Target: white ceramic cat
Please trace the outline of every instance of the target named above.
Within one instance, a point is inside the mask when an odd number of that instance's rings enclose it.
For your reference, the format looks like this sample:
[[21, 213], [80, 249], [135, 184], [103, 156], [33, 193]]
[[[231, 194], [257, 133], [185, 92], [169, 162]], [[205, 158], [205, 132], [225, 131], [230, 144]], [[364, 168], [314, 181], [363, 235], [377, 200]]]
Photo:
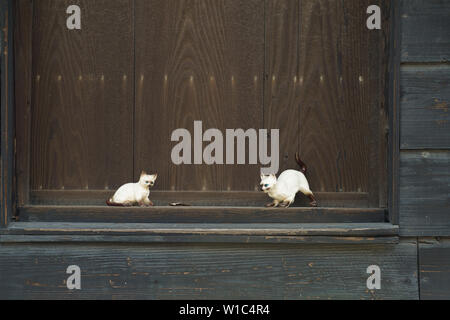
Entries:
[[150, 187], [154, 186], [155, 182], [157, 178], [157, 174], [148, 175], [144, 170], [141, 174], [139, 182], [135, 183], [129, 183], [122, 186], [118, 189], [112, 198], [106, 201], [107, 206], [117, 206], [124, 207], [137, 205], [142, 206], [153, 206], [153, 204], [149, 198], [150, 191]]
[[275, 174], [269, 175], [261, 175], [261, 190], [267, 194], [273, 199], [273, 202], [265, 206], [268, 207], [279, 207], [277, 206], [289, 207], [294, 201], [297, 193], [301, 192], [309, 198], [311, 202], [311, 206], [316, 207], [317, 205], [313, 192], [311, 191], [307, 180], [305, 174], [307, 170], [306, 166], [300, 159], [298, 154], [296, 154], [296, 160], [302, 171], [292, 170], [286, 170], [277, 178]]

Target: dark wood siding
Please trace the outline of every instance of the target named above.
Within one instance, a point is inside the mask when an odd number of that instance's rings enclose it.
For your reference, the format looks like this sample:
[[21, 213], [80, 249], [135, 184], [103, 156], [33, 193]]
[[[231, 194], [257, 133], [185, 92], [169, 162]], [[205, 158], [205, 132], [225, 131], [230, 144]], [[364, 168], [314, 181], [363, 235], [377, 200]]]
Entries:
[[[364, 245], [361, 238], [355, 238], [359, 245], [320, 243], [331, 239], [316, 239], [307, 245], [292, 244], [296, 239], [277, 244], [167, 244], [162, 237], [159, 244], [144, 244], [140, 236], [119, 237], [106, 244], [104, 235], [96, 235], [89, 239], [82, 235], [73, 236], [64, 234], [54, 237], [44, 234], [29, 237], [22, 234], [8, 234], [9, 229], [0, 231], [0, 298], [93, 298], [191, 298], [315, 299], [319, 298], [386, 299], [418, 299], [449, 299], [449, 277], [448, 172], [449, 150], [446, 135], [448, 96], [448, 23], [449, 9], [446, 1], [405, 0], [401, 2], [402, 36], [401, 150], [400, 177], [400, 229], [403, 236], [399, 244]], [[335, 97], [337, 84], [325, 82], [331, 92], [320, 88], [320, 71], [337, 69], [334, 63], [324, 64], [314, 57], [305, 60], [300, 40], [295, 44], [295, 37], [284, 33], [284, 28], [291, 30], [299, 28], [299, 40], [308, 28], [301, 20], [295, 21], [294, 12], [297, 6], [298, 16], [308, 15], [301, 8], [313, 8], [313, 1], [300, 2], [281, 1], [264, 1], [265, 33], [265, 69], [263, 83], [264, 126], [283, 124], [300, 132], [303, 128], [293, 126], [292, 119], [276, 112], [280, 106], [300, 115], [304, 111], [300, 102], [298, 110], [293, 101], [314, 101], [307, 94], [319, 89], [321, 93], [319, 106]], [[158, 136], [149, 137], [144, 124], [138, 122], [158, 115], [158, 110], [149, 110], [146, 105], [167, 103], [170, 94], [152, 95], [147, 80], [164, 90], [164, 81], [153, 73], [163, 72], [162, 65], [151, 66], [146, 62], [141, 66], [151, 74], [144, 73], [143, 87], [139, 88], [140, 75], [137, 67], [135, 77], [136, 113], [140, 107], [146, 116], [131, 118], [135, 123], [132, 133], [135, 137], [158, 142]], [[341, 18], [330, 15], [333, 2], [317, 1], [318, 11], [309, 11], [322, 19], [311, 32], [312, 45], [320, 38], [339, 40], [339, 32], [329, 27]], [[46, 199], [58, 204], [79, 203], [84, 191], [42, 190], [32, 195], [37, 203]], [[69, 264], [80, 264], [83, 271], [83, 291], [69, 293], [65, 287], [66, 269]], [[365, 286], [367, 265], [378, 264], [382, 272], [382, 291], [368, 291]], [[137, 164], [140, 155], [157, 166], [155, 170], [170, 170], [143, 149], [133, 154], [134, 172], [126, 173], [134, 177], [141, 170], [136, 166], [147, 166], [146, 161]], [[163, 17], [154, 14], [141, 27], [140, 33], [155, 38], [153, 27]], [[315, 173], [321, 180], [314, 179], [315, 187], [339, 180], [333, 176], [335, 169], [324, 168], [323, 175]], [[304, 151], [301, 139], [292, 133], [282, 133], [282, 145], [290, 146], [292, 141], [298, 141], [299, 148]], [[152, 48], [141, 48], [143, 58], [161, 54], [162, 46], [146, 44]], [[316, 83], [307, 90], [305, 84], [301, 87], [302, 68], [315, 74], [309, 78]], [[292, 149], [283, 154], [282, 167], [292, 166]], [[212, 193], [223, 204], [228, 205], [236, 199]], [[168, 4], [154, 1], [153, 10], [163, 13]], [[361, 181], [356, 174], [346, 171], [344, 181]], [[297, 84], [288, 75], [291, 68], [298, 68]], [[172, 187], [168, 178], [161, 178], [161, 189]], [[170, 201], [171, 193], [158, 193], [161, 201]], [[68, 218], [76, 220], [77, 209], [72, 207]], [[92, 205], [99, 205], [99, 198], [87, 197]], [[317, 219], [317, 215], [305, 210], [308, 219]], [[189, 10], [184, 21], [188, 24], [193, 16]], [[298, 56], [280, 49], [292, 50], [297, 46]], [[327, 48], [322, 56], [331, 56], [330, 51], [339, 49]], [[22, 96], [19, 103], [25, 105], [29, 98]], [[128, 213], [120, 210], [117, 215], [120, 219]], [[19, 13], [25, 17], [31, 13], [25, 9]], [[361, 101], [366, 101], [363, 93], [356, 93]], [[346, 52], [357, 51], [357, 47], [346, 48]], [[220, 93], [208, 93], [208, 97], [218, 97]], [[323, 210], [337, 215], [340, 210]], [[342, 142], [345, 151], [353, 147]], [[149, 120], [152, 125], [159, 125], [158, 120]], [[83, 214], [88, 217], [90, 213], [87, 206]], [[35, 208], [31, 208], [29, 217], [33, 218]], [[289, 212], [284, 211], [285, 218], [292, 218]], [[312, 171], [318, 158], [312, 159]], [[55, 196], [54, 192], [64, 192], [63, 196]], [[311, 50], [319, 51], [317, 42]], [[280, 218], [274, 214], [266, 220]], [[370, 129], [384, 124], [371, 124]], [[347, 15], [350, 23], [355, 15]], [[205, 199], [193, 197], [204, 204]], [[138, 25], [134, 36], [139, 36]], [[280, 39], [291, 39], [279, 44]], [[275, 74], [275, 85], [270, 75]], [[46, 210], [47, 217], [54, 213]], [[136, 50], [136, 63], [140, 59]], [[134, 148], [139, 149], [135, 139]], [[311, 149], [310, 154], [319, 153]], [[23, 43], [30, 41], [23, 37]]]
[[450, 61], [450, 43], [449, 38], [450, 22], [449, 18], [450, 6], [450, 2], [446, 0], [401, 0], [402, 37], [402, 61], [409, 62], [418, 62], [431, 61], [435, 62]]
[[450, 92], [450, 66], [446, 65], [438, 66], [410, 66], [406, 65], [402, 68], [401, 80], [401, 149], [450, 149], [450, 114], [449, 110]]
[[430, 300], [450, 300], [450, 239], [441, 239], [437, 240], [431, 239], [423, 239], [419, 241], [420, 283], [421, 299]]
[[[402, 39], [401, 59], [402, 63], [400, 84], [401, 88], [401, 148], [400, 157], [401, 161], [400, 176], [400, 234], [404, 236], [434, 237], [443, 236], [450, 237], [449, 176], [450, 159], [449, 112], [450, 87], [449, 82], [450, 69], [448, 64], [450, 49], [450, 38], [449, 27], [450, 5], [449, 1], [431, 0], [402, 0], [401, 5]], [[418, 272], [420, 279], [420, 299], [449, 299], [450, 286], [449, 267], [450, 259], [449, 238], [418, 238]]]
[[450, 69], [447, 62], [450, 42], [449, 24], [450, 7], [448, 1], [404, 0], [401, 7], [402, 35], [402, 62], [400, 84], [401, 89], [400, 104], [401, 151], [400, 188], [400, 229], [402, 235], [417, 236], [450, 236], [449, 180], [450, 156], [449, 115], [450, 83]]
[[[0, 298], [61, 299], [252, 299], [418, 299], [417, 254], [415, 241], [404, 241], [400, 244], [387, 246], [343, 245], [191, 245], [141, 245], [137, 246], [123, 245], [64, 245], [42, 244], [26, 245], [22, 244], [0, 245], [0, 254], [8, 259], [0, 259], [0, 275], [7, 275], [8, 281], [0, 281]], [[69, 291], [65, 284], [67, 267], [73, 264], [80, 266], [82, 273], [82, 290], [77, 292]], [[367, 267], [374, 264], [380, 266], [382, 274], [382, 290], [367, 290]]]
[[425, 150], [421, 152], [416, 152], [406, 151], [401, 153], [400, 184], [400, 226], [402, 235], [431, 236], [444, 236], [450, 234], [449, 184], [450, 174], [450, 153], [446, 151], [429, 151]]

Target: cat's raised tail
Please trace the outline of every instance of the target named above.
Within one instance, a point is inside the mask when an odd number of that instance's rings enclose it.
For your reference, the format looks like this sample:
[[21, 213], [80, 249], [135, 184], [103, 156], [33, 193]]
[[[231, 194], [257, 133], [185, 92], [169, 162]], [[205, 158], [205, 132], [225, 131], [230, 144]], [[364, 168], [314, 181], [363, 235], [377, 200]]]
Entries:
[[307, 167], [305, 163], [301, 160], [298, 151], [295, 156], [296, 161], [297, 163], [300, 167], [302, 173], [305, 174], [306, 174], [307, 170]]

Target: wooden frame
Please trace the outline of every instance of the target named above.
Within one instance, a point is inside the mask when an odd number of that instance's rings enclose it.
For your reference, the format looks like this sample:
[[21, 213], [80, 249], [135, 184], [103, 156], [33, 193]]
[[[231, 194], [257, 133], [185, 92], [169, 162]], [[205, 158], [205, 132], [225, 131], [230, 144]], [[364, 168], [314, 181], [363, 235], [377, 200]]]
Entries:
[[12, 218], [14, 210], [14, 194], [13, 190], [14, 186], [14, 150], [15, 146], [14, 139], [14, 100], [13, 81], [14, 77], [13, 62], [14, 57], [13, 52], [13, 34], [14, 16], [12, 6], [13, 1], [9, 0], [0, 2], [0, 42], [1, 72], [1, 167], [1, 199], [0, 228], [7, 227]]
[[394, 224], [398, 225], [399, 221], [399, 177], [400, 155], [400, 105], [399, 101], [400, 95], [400, 83], [401, 37], [400, 1], [393, 1], [391, 9], [391, 28], [390, 32], [391, 38], [390, 46], [389, 69], [390, 71], [389, 76], [388, 87], [386, 88], [389, 112], [389, 137], [388, 174], [388, 203], [389, 221]]
[[[17, 22], [14, 26], [15, 39], [16, 77], [15, 82], [21, 84], [21, 94], [17, 96], [15, 107], [22, 119], [15, 121], [17, 137], [28, 143], [17, 145], [16, 160], [17, 167], [15, 171], [12, 166], [13, 153], [10, 162], [2, 158], [2, 174], [7, 167], [10, 174], [2, 175], [2, 185], [9, 194], [4, 207], [2, 197], [2, 222], [5, 226], [11, 219], [13, 210], [12, 203], [7, 200], [11, 199], [12, 173], [16, 172], [17, 178], [17, 205], [21, 208], [21, 212], [26, 221], [34, 221], [38, 220], [44, 223], [51, 223], [50, 211], [57, 215], [59, 221], [65, 221], [70, 224], [76, 222], [75, 217], [84, 217], [83, 222], [103, 223], [107, 222], [100, 216], [95, 217], [97, 210], [91, 207], [73, 207], [69, 210], [56, 210], [49, 207], [39, 208], [27, 206], [32, 201], [29, 188], [30, 176], [30, 165], [29, 161], [30, 149], [29, 141], [30, 133], [30, 113], [32, 94], [31, 84], [32, 70], [32, 41], [31, 32], [33, 16], [33, 9], [32, 2], [27, 0], [16, 0], [15, 6]], [[382, 195], [384, 186], [380, 186], [380, 196], [378, 200], [381, 208], [388, 202], [389, 210], [389, 221], [394, 224], [398, 223], [397, 195], [398, 185], [398, 150], [399, 142], [398, 125], [399, 119], [398, 112], [399, 36], [399, 14], [398, 3], [391, 4], [391, 20], [389, 58], [389, 70], [395, 70], [389, 73], [389, 80], [386, 84], [385, 92], [389, 93], [386, 97], [386, 104], [389, 109], [386, 119], [382, 118], [379, 123], [380, 130], [388, 125], [384, 122], [389, 120], [389, 138], [382, 129], [379, 139], [388, 139], [389, 147], [389, 154], [380, 156], [379, 171], [383, 177], [384, 166], [381, 162], [386, 161], [390, 169], [386, 180], [381, 176], [381, 181], [388, 181], [388, 200]], [[259, 216], [264, 217], [264, 221], [273, 224], [281, 220], [287, 223], [324, 223], [316, 216], [319, 211], [329, 217], [334, 217], [327, 223], [349, 223], [353, 222], [368, 223], [379, 223], [386, 222], [384, 209], [380, 209], [370, 218], [362, 214], [361, 209], [337, 209], [329, 210], [304, 208], [293, 215], [294, 210], [288, 210], [267, 216], [267, 212], [260, 210]], [[165, 221], [162, 217], [169, 212], [174, 214], [175, 218], [183, 218], [185, 223], [200, 223], [199, 217], [206, 217], [200, 212], [208, 209], [182, 208], [163, 208], [153, 213], [154, 221], [160, 223], [174, 222], [173, 220]], [[119, 209], [114, 211], [112, 222], [125, 223], [129, 214], [143, 223], [149, 216], [134, 209]], [[227, 223], [246, 222], [252, 222], [252, 212], [247, 211], [231, 216], [227, 216]], [[8, 133], [14, 132], [12, 126], [7, 127], [5, 138], [2, 125], [2, 156], [7, 145], [12, 146], [13, 141]], [[2, 97], [2, 123], [4, 111], [10, 118], [13, 107], [12, 94], [3, 109], [3, 94]], [[220, 212], [222, 217], [234, 212], [232, 208], [227, 209], [221, 208]], [[295, 219], [296, 214], [307, 218], [299, 221]], [[8, 0], [9, 9], [12, 13], [12, 2]], [[355, 219], [357, 211], [361, 211], [361, 215]], [[209, 219], [208, 223], [218, 223], [213, 219]], [[14, 123], [14, 118], [10, 119], [10, 124]], [[237, 219], [240, 214], [244, 220]], [[12, 67], [12, 62], [9, 58], [8, 62]], [[4, 145], [3, 139], [9, 143]], [[8, 32], [12, 34], [13, 27]], [[13, 90], [11, 84], [8, 90]], [[22, 228], [15, 226], [18, 230]], [[376, 228], [368, 233], [374, 232]], [[344, 219], [339, 218], [345, 215]]]

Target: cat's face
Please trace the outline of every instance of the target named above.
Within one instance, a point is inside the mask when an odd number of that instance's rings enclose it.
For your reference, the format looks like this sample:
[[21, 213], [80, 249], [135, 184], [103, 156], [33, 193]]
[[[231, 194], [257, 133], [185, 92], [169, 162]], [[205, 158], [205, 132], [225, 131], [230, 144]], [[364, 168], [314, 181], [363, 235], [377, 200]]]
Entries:
[[275, 175], [273, 174], [271, 175], [261, 175], [261, 179], [260, 186], [261, 191], [268, 193], [272, 187], [274, 187], [277, 182], [277, 179]]
[[145, 172], [142, 172], [139, 180], [140, 184], [145, 186], [148, 187], [153, 187], [155, 183], [157, 178], [157, 174], [153, 174], [149, 175]]

